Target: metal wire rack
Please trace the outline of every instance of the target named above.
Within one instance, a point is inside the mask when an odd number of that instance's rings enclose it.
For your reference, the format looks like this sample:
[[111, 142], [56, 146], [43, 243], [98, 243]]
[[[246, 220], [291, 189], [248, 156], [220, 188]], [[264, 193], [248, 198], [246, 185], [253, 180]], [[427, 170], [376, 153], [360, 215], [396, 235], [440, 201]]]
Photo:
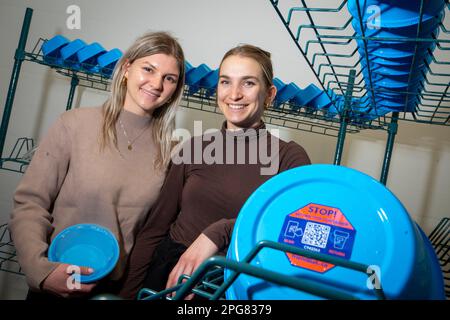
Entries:
[[[310, 251], [287, 244], [264, 240], [257, 243], [254, 247], [242, 261], [238, 261], [230, 260], [220, 256], [215, 256], [208, 259], [195, 271], [191, 277], [183, 275], [179, 278], [177, 286], [158, 292], [145, 288], [140, 291], [137, 298], [139, 300], [155, 300], [159, 299], [178, 300], [185, 298], [189, 294], [193, 293], [203, 298], [213, 300], [224, 299], [226, 290], [236, 281], [240, 274], [247, 274], [264, 280], [276, 284], [312, 294], [319, 297], [327, 299], [344, 299], [349, 300], [358, 298], [353, 295], [343, 291], [338, 288], [332, 287], [311, 279], [301, 279], [270, 270], [265, 269], [251, 264], [252, 260], [256, 257], [261, 250], [268, 249], [272, 249], [326, 262], [331, 263], [338, 267], [350, 269], [364, 274], [368, 277], [372, 275], [374, 282], [379, 284], [373, 288], [373, 299], [385, 300], [385, 296], [380, 282], [376, 274], [367, 273], [370, 266], [340, 258]], [[225, 268], [233, 271], [227, 279], [223, 282], [223, 273]]]
[[430, 232], [429, 238], [434, 248], [438, 258], [443, 273], [445, 284], [445, 292], [448, 300], [450, 297], [450, 267], [449, 263], [450, 259], [450, 254], [449, 250], [450, 248], [450, 218], [443, 218], [431, 233]]
[[3, 271], [16, 274], [23, 275], [22, 270], [16, 258], [16, 252], [6, 223], [2, 225], [0, 225], [0, 271]]
[[[355, 31], [354, 24], [361, 24], [363, 12], [357, 0], [359, 18], [351, 15], [347, 9], [347, 5], [350, 0], [341, 0], [321, 2], [322, 7], [318, 7], [318, 1], [301, 0], [293, 7], [289, 1], [269, 0], [302, 56], [304, 57], [318, 81], [331, 100], [334, 94], [345, 96], [347, 88], [353, 85], [353, 95], [357, 100], [341, 108], [337, 108], [341, 119], [350, 113], [349, 122], [372, 115], [383, 114], [381, 105], [375, 98], [379, 95], [393, 93], [392, 89], [387, 88], [383, 89], [376, 86], [377, 80], [369, 62], [370, 54], [369, 43], [371, 47], [381, 42], [388, 46], [388, 41], [400, 43], [410, 43], [414, 48], [414, 54], [409, 73], [413, 73], [414, 58], [420, 59], [419, 50], [420, 45], [424, 43], [434, 43], [436, 47], [427, 49], [430, 58], [420, 61], [426, 65], [421, 70], [419, 76], [424, 79], [421, 83], [417, 92], [402, 91], [405, 97], [405, 101], [400, 102], [404, 105], [398, 107], [396, 112], [384, 115], [378, 122], [390, 122], [393, 117], [401, 120], [448, 126], [450, 122], [450, 93], [448, 92], [450, 83], [450, 61], [448, 52], [450, 48], [450, 32], [443, 23], [448, 22], [449, 5], [447, 0], [445, 7], [445, 14], [447, 18], [439, 23], [439, 27], [431, 38], [409, 37], [366, 37], [362, 28], [362, 34]], [[423, 29], [423, 12], [421, 11], [416, 35]], [[415, 101], [413, 108], [407, 106], [409, 101]], [[350, 74], [350, 70], [355, 70], [354, 79]], [[421, 8], [424, 8], [424, 0], [421, 0]], [[410, 77], [409, 81], [415, 80]], [[418, 96], [416, 100], [414, 95]]]

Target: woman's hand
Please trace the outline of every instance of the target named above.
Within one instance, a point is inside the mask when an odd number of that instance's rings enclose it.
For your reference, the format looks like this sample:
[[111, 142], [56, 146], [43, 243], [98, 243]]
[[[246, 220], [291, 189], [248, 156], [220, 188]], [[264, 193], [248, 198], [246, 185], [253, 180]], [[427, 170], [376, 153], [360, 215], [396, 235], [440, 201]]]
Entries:
[[[218, 252], [218, 247], [207, 236], [202, 233], [188, 248], [181, 256], [176, 265], [171, 272], [167, 281], [166, 288], [172, 287], [176, 285], [179, 277], [184, 274], [190, 276], [198, 267], [204, 261]], [[193, 295], [188, 295], [185, 299], [189, 300], [192, 299]]]
[[90, 268], [86, 267], [78, 267], [67, 264], [60, 264], [57, 268], [53, 270], [43, 282], [42, 285], [42, 289], [47, 292], [66, 298], [70, 298], [79, 297], [88, 294], [96, 285], [96, 283], [85, 284], [81, 283], [77, 283], [73, 277], [71, 277], [74, 271], [79, 271], [81, 275], [89, 275], [94, 271]]

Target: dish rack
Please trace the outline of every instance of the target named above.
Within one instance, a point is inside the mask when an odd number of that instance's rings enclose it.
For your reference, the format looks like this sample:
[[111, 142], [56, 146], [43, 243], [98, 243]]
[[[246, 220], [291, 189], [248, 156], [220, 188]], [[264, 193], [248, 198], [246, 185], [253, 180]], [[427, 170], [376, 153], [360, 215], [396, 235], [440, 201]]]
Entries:
[[446, 218], [448, 217], [442, 219], [432, 232], [430, 233], [429, 238], [436, 253], [442, 270], [444, 279], [445, 287], [445, 291], [447, 299], [450, 299], [450, 263], [449, 265], [450, 257], [450, 251], [449, 253], [450, 245], [450, 218]]
[[[389, 167], [399, 120], [446, 126], [450, 126], [450, 63], [448, 51], [450, 50], [450, 32], [441, 21], [438, 26], [438, 31], [430, 38], [409, 37], [401, 38], [387, 38], [365, 37], [355, 31], [352, 25], [353, 17], [347, 8], [349, 0], [324, 1], [319, 8], [316, 1], [299, 0], [294, 7], [290, 1], [276, 0], [269, 0], [275, 11], [300, 54], [304, 58], [324, 92], [333, 103], [333, 107], [323, 110], [315, 110], [308, 116], [313, 117], [329, 113], [330, 109], [335, 113], [340, 125], [334, 163], [340, 164], [347, 126], [352, 125], [375, 129], [387, 130], [388, 135], [380, 181], [386, 185]], [[382, 40], [409, 43], [415, 43], [413, 61], [419, 53], [418, 46], [423, 43], [432, 43], [436, 45], [434, 51], [428, 49], [430, 61], [424, 61], [426, 65], [421, 75], [423, 79], [418, 93], [402, 92], [408, 97], [403, 107], [386, 114], [373, 98], [374, 94], [391, 94], [390, 89], [381, 90], [375, 86], [376, 82], [368, 60], [368, 43]], [[414, 110], [408, 111], [406, 107], [408, 100], [415, 101]], [[444, 10], [448, 22], [450, 4], [446, 0]], [[423, 28], [421, 13], [416, 35]], [[291, 105], [285, 105], [281, 109], [292, 109]], [[420, 4], [422, 9], [426, 0], [421, 0]], [[358, 49], [364, 53], [360, 56]], [[358, 41], [364, 45], [358, 46]], [[358, 100], [366, 103], [357, 103]]]
[[13, 244], [8, 228], [7, 224], [2, 224], [4, 225], [0, 225], [0, 271], [3, 271], [20, 275], [23, 275], [22, 270], [16, 258], [16, 251]]
[[[178, 284], [171, 288], [158, 292], [144, 288], [138, 294], [137, 300], [150, 300], [165, 299], [172, 300], [173, 299], [166, 295], [171, 294], [175, 294], [173, 301], [185, 298], [188, 294], [193, 293], [203, 298], [213, 300], [224, 299], [226, 290], [230, 287], [240, 274], [245, 274], [259, 278], [276, 284], [312, 294], [327, 299], [358, 299], [354, 296], [316, 281], [305, 279], [300, 279], [257, 267], [251, 264], [252, 260], [256, 257], [259, 252], [265, 249], [272, 249], [305, 257], [310, 259], [314, 259], [333, 264], [337, 267], [347, 268], [367, 275], [373, 283], [379, 284], [374, 286], [374, 299], [384, 300], [385, 296], [381, 285], [376, 273], [369, 273], [370, 267], [367, 265], [332, 256], [314, 252], [283, 243], [263, 240], [259, 242], [255, 246], [241, 262], [233, 261], [221, 256], [215, 256], [208, 259], [190, 276], [183, 275], [178, 279]], [[224, 281], [223, 274], [225, 268], [234, 271], [226, 281]]]

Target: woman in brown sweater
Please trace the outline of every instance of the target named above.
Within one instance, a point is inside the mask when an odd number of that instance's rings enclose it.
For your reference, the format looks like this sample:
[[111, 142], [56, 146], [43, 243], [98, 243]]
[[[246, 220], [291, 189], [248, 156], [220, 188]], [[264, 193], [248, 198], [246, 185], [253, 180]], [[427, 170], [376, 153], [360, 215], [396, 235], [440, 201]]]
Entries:
[[[20, 265], [23, 269], [30, 288], [28, 299], [46, 299], [54, 297], [87, 297], [100, 288], [108, 290], [113, 288], [122, 275], [138, 229], [143, 225], [147, 214], [157, 197], [164, 180], [167, 166], [170, 161], [171, 143], [175, 112], [180, 100], [184, 84], [184, 55], [179, 43], [166, 32], [146, 33], [136, 40], [117, 64], [112, 80], [110, 97], [101, 107], [75, 109], [61, 115], [42, 140], [29, 166], [14, 195], [14, 208], [9, 225]], [[78, 223], [93, 223], [101, 225], [111, 230], [119, 242], [120, 254], [119, 262], [109, 276], [98, 283], [84, 284], [78, 289], [68, 285], [69, 270], [67, 264], [51, 262], [46, 257], [50, 242], [61, 230]], [[81, 274], [88, 274], [93, 271], [81, 267]]]
[[302, 147], [293, 142], [286, 143], [268, 132], [262, 120], [264, 110], [270, 105], [276, 94], [276, 89], [272, 82], [273, 74], [270, 54], [257, 47], [249, 45], [243, 45], [232, 49], [225, 54], [220, 66], [217, 93], [217, 102], [226, 119], [220, 131], [193, 138], [183, 145], [179, 153], [172, 160], [172, 164], [158, 199], [143, 228], [139, 233], [130, 260], [130, 264], [120, 296], [133, 299], [140, 288], [144, 287], [159, 291], [167, 287], [173, 287], [181, 274], [190, 275], [207, 258], [219, 252], [223, 254], [229, 243], [235, 219], [246, 199], [263, 183], [274, 175], [285, 170], [302, 165], [310, 164], [310, 159]]

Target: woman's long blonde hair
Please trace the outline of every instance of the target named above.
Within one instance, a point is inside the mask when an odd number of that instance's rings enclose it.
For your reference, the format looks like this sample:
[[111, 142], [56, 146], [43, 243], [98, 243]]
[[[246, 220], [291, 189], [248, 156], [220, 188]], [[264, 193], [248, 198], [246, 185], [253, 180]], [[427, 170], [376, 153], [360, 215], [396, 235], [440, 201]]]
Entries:
[[127, 88], [124, 79], [125, 70], [124, 66], [128, 63], [132, 64], [136, 60], [151, 55], [161, 53], [173, 56], [177, 61], [179, 69], [179, 76], [176, 89], [172, 96], [166, 104], [154, 110], [152, 116], [153, 120], [152, 135], [159, 151], [156, 157], [154, 164], [155, 168], [166, 168], [170, 160], [170, 154], [172, 146], [172, 135], [175, 125], [175, 115], [183, 93], [185, 73], [184, 56], [183, 50], [177, 40], [169, 34], [165, 32], [152, 32], [145, 34], [138, 38], [124, 54], [115, 66], [112, 79], [109, 99], [103, 105], [103, 120], [102, 129], [100, 137], [100, 146], [101, 150], [112, 144], [117, 148], [117, 135], [115, 126], [124, 105]]

